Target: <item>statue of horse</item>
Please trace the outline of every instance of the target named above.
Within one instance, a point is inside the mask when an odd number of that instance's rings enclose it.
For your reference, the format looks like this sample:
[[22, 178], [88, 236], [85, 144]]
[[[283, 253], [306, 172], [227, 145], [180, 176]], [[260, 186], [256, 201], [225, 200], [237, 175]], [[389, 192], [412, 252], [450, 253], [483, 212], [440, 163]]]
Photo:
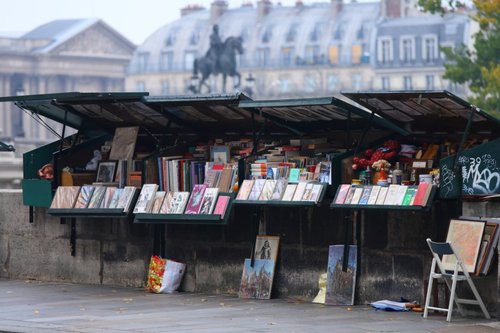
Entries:
[[214, 59], [210, 56], [210, 52], [207, 52], [207, 55], [194, 60], [193, 69], [193, 75], [197, 76], [199, 71], [201, 75], [197, 92], [200, 93], [203, 85], [208, 89], [208, 93], [210, 93], [210, 87], [206, 82], [206, 81], [210, 75], [214, 75], [222, 74], [223, 78], [222, 91], [225, 92], [225, 89], [227, 76], [233, 77], [237, 77], [237, 81], [234, 86], [234, 88], [240, 87], [241, 79], [241, 75], [236, 69], [236, 54], [243, 54], [242, 37], [228, 37], [223, 44], [222, 50], [218, 59]]

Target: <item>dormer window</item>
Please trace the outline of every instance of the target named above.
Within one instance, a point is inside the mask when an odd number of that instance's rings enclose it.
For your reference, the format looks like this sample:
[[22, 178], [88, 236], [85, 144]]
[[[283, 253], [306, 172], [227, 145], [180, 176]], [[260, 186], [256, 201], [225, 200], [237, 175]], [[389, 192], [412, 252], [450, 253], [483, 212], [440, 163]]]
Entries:
[[323, 29], [323, 24], [321, 23], [316, 23], [316, 24], [313, 30], [310, 32], [309, 37], [309, 38], [311, 42], [315, 42], [319, 40], [321, 37]]
[[404, 63], [410, 63], [414, 61], [416, 57], [415, 46], [415, 38], [413, 37], [401, 37], [400, 44], [400, 60]]
[[198, 43], [200, 39], [200, 29], [196, 29], [196, 30], [192, 32], [190, 39], [190, 45], [194, 45], [198, 44]]
[[291, 25], [286, 35], [286, 42], [290, 43], [295, 42], [297, 36], [298, 24], [295, 23]]
[[271, 25], [269, 28], [268, 26], [262, 36], [262, 43], [267, 43], [271, 40], [272, 36], [272, 31], [273, 27]]
[[165, 41], [165, 46], [169, 47], [174, 45], [176, 41], [177, 30], [171, 30]]

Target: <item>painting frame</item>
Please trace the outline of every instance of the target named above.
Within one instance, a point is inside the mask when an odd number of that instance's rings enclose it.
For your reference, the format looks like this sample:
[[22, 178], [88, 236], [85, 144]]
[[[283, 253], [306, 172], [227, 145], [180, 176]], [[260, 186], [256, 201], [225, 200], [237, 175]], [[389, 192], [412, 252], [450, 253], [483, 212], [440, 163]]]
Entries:
[[[446, 242], [450, 242], [454, 250], [459, 256], [463, 262], [465, 269], [471, 274], [475, 274], [479, 260], [479, 254], [487, 221], [460, 219], [451, 219], [449, 224]], [[445, 270], [454, 271], [456, 262], [454, 255], [444, 255], [442, 260]], [[459, 269], [461, 271], [460, 266]]]
[[210, 155], [211, 161], [212, 161], [217, 164], [225, 164], [229, 163], [230, 159], [230, 149], [228, 145], [213, 145], [215, 146], [210, 146]]
[[96, 182], [103, 183], [111, 183], [113, 182], [115, 178], [118, 161], [116, 160], [101, 160], [100, 162], [99, 160], [97, 167]]
[[255, 241], [254, 258], [257, 259], [268, 260], [272, 260], [277, 261], [279, 246], [280, 240], [280, 236], [261, 235], [257, 235]]

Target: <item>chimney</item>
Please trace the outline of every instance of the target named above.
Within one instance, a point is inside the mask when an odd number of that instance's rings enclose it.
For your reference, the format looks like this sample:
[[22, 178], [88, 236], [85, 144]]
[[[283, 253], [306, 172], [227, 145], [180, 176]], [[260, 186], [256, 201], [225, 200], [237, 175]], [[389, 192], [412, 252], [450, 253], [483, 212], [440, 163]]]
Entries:
[[257, 20], [259, 21], [263, 19], [271, 11], [272, 5], [271, 1], [269, 0], [259, 0], [257, 3]]
[[221, 0], [216, 0], [211, 3], [210, 14], [210, 22], [212, 23], [216, 21], [223, 15], [225, 11], [228, 7], [228, 5], [227, 1]]
[[343, 7], [343, 0], [331, 0], [331, 10], [332, 18], [336, 18], [338, 14], [342, 11]]
[[206, 9], [205, 8], [205, 7], [199, 5], [193, 4], [195, 5], [188, 5], [182, 8], [181, 9], [181, 17], [188, 15], [194, 12], [195, 12]]
[[300, 8], [304, 6], [304, 5], [303, 1], [299, 0], [297, 0], [295, 3], [295, 7]]
[[382, 17], [393, 18], [398, 18], [403, 16], [403, 7], [402, 2], [405, 0], [381, 0], [380, 4], [381, 6], [381, 15]]

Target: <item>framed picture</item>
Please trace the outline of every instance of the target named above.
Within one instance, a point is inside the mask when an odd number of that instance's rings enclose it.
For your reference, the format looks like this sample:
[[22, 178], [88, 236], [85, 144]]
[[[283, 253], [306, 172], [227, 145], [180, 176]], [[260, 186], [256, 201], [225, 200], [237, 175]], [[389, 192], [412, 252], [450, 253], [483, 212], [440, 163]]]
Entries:
[[[452, 244], [455, 251], [463, 261], [464, 265], [468, 272], [472, 274], [475, 273], [480, 249], [482, 242], [486, 221], [471, 220], [453, 219], [450, 222], [446, 241]], [[454, 256], [450, 255], [444, 255], [442, 261], [445, 269], [453, 271], [455, 267], [455, 263]]]
[[211, 160], [217, 164], [224, 164], [229, 163], [230, 157], [230, 153], [229, 146], [221, 145], [219, 146], [211, 146], [210, 149]]
[[97, 168], [97, 173], [96, 182], [101, 182], [106, 183], [113, 182], [116, 170], [117, 165], [117, 161], [115, 160], [108, 160], [104, 161], [100, 161]]

